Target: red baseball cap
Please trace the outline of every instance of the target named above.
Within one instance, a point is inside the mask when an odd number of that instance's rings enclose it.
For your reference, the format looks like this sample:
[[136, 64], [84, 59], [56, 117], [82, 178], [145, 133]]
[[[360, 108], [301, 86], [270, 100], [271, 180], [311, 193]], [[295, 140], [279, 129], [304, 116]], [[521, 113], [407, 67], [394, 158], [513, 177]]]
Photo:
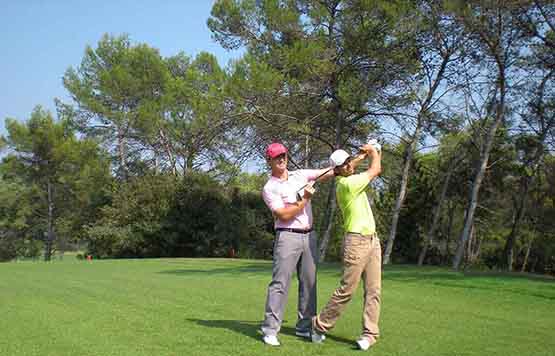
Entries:
[[266, 152], [266, 156], [272, 159], [282, 154], [287, 153], [287, 150], [285, 146], [284, 146], [280, 143], [272, 143], [267, 147]]

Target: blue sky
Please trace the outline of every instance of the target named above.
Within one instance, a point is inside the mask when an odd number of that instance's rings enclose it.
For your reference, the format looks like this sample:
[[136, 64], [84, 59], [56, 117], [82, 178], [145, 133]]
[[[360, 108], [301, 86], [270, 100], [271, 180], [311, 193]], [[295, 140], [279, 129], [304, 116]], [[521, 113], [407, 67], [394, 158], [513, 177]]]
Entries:
[[80, 65], [86, 45], [95, 46], [105, 32], [115, 35], [127, 33], [133, 42], [145, 43], [160, 50], [161, 56], [171, 56], [181, 51], [193, 56], [204, 50], [216, 55], [221, 65], [226, 65], [230, 59], [239, 57], [240, 53], [226, 51], [213, 40], [206, 24], [214, 0], [110, 0], [89, 1], [49, 0], [22, 0], [18, 1], [2, 0], [0, 7], [0, 135], [6, 134], [4, 120], [8, 117], [20, 119], [27, 119], [35, 106], [40, 104], [55, 114], [54, 97], [70, 102], [61, 79], [67, 67]]

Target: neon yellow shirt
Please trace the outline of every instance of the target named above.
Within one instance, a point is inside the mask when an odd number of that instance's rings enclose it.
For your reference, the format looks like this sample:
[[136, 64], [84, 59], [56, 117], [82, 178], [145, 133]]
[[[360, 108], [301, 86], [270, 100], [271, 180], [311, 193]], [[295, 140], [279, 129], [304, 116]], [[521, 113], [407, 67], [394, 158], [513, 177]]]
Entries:
[[337, 183], [336, 194], [338, 203], [343, 215], [344, 225], [345, 232], [352, 232], [366, 235], [375, 233], [375, 223], [366, 192], [369, 182], [368, 175], [364, 173], [352, 175], [348, 177], [337, 177]]

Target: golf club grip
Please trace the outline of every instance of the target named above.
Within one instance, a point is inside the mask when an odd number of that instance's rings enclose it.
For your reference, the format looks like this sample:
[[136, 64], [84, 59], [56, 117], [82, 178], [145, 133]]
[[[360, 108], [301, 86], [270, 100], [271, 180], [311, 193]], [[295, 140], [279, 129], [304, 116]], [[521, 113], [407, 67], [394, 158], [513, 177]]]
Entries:
[[[317, 183], [319, 178], [320, 178], [332, 170], [334, 169], [332, 168], [330, 168], [328, 169], [319, 175], [314, 179], [314, 184], [313, 186]], [[297, 190], [297, 195], [300, 196], [301, 196], [300, 193], [309, 183], [307, 183]]]

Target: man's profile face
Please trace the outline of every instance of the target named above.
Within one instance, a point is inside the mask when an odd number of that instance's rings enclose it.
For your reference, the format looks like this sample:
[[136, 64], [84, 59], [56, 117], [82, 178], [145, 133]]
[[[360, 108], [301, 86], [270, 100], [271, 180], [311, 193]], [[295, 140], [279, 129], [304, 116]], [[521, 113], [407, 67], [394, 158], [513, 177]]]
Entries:
[[352, 160], [353, 159], [349, 158], [340, 166], [336, 167], [336, 172], [341, 176], [347, 177], [353, 174], [354, 172], [354, 165], [352, 164]]
[[272, 170], [285, 170], [287, 167], [287, 155], [288, 154], [284, 153], [272, 158], [270, 158], [269, 161]]

